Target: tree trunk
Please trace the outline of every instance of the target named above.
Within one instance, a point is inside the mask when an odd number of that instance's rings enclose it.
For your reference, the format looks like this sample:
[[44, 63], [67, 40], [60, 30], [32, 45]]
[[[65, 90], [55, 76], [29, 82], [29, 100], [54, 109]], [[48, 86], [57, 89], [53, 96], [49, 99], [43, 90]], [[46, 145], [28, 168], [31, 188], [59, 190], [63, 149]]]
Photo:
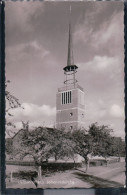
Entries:
[[48, 163], [48, 158], [46, 158], [46, 163]]
[[10, 182], [14, 181], [13, 180], [13, 172], [11, 170], [10, 178]]
[[106, 168], [108, 165], [108, 161], [106, 156], [105, 158], [106, 164]]
[[89, 161], [89, 157], [88, 160], [88, 168], [89, 170], [89, 165], [90, 165]]
[[55, 161], [57, 161], [57, 155], [55, 155]]
[[75, 163], [75, 159], [73, 159], [74, 161], [74, 170], [76, 168]]
[[38, 180], [41, 180], [42, 178], [42, 173], [41, 166], [38, 166]]
[[46, 167], [47, 165], [46, 171], [48, 174], [48, 158], [46, 158]]
[[86, 174], [88, 172], [89, 166], [89, 159], [86, 155], [85, 157], [85, 161], [86, 167]]

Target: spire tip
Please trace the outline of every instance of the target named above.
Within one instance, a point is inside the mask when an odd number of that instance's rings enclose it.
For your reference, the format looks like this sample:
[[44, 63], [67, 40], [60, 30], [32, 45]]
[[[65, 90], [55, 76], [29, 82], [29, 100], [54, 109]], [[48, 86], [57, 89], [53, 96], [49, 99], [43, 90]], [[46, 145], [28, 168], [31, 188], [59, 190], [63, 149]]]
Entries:
[[71, 13], [71, 4], [70, 6], [70, 15]]

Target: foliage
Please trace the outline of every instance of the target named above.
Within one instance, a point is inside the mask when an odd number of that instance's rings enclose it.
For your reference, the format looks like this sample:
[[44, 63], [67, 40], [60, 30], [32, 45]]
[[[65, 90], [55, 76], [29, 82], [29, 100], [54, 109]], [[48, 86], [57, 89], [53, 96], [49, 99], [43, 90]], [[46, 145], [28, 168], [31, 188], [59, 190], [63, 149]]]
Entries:
[[112, 140], [111, 153], [112, 156], [119, 156], [117, 157], [123, 156], [124, 158], [125, 154], [125, 143], [122, 139], [121, 137], [112, 137]]
[[[86, 163], [87, 166], [89, 162], [88, 155], [89, 157], [89, 154], [95, 155], [102, 156], [106, 158], [109, 156], [114, 156], [112, 155], [118, 156], [125, 152], [124, 147], [123, 141], [121, 139], [115, 138], [111, 136], [112, 128], [111, 130], [108, 126], [100, 125], [96, 124], [98, 123], [91, 124], [88, 130], [75, 130], [72, 132], [63, 130], [59, 130], [51, 128], [38, 127], [31, 131], [29, 129], [29, 122], [25, 123], [27, 124], [23, 123], [23, 124], [25, 128], [20, 141], [17, 141], [21, 143], [20, 152], [20, 158], [22, 159], [27, 155], [31, 155], [33, 158], [36, 164], [39, 165], [43, 163], [44, 162], [48, 162], [48, 159], [52, 157], [56, 160], [61, 159], [70, 158], [74, 160], [74, 154], [78, 154], [83, 157]], [[19, 152], [20, 151], [16, 149], [16, 151], [18, 151]], [[121, 150], [119, 149], [122, 148]]]
[[6, 153], [10, 155], [11, 155], [13, 150], [12, 143], [12, 139], [11, 138], [7, 138], [6, 141]]
[[[6, 116], [12, 117], [13, 116], [10, 112], [11, 109], [15, 109], [16, 108], [21, 107], [21, 105], [18, 98], [17, 98], [13, 95], [7, 90], [6, 91], [7, 87], [7, 84], [10, 83], [10, 80], [7, 80], [5, 83], [5, 98], [7, 103], [8, 101], [8, 108], [6, 110]], [[6, 121], [6, 133], [10, 136], [8, 137], [12, 137], [13, 134], [14, 136], [14, 131], [12, 130], [10, 130], [16, 128], [16, 126], [11, 122]], [[11, 127], [11, 129], [8, 129], [8, 127]]]
[[64, 159], [64, 157], [70, 158], [74, 158], [74, 150], [73, 152], [74, 144], [75, 144], [71, 139], [71, 137], [70, 132], [67, 132], [64, 130], [63, 129], [61, 130], [54, 129], [53, 132], [52, 147], [51, 153], [52, 153], [55, 158], [55, 160], [62, 159]]
[[87, 132], [86, 130], [75, 130], [74, 132], [73, 130], [71, 137], [72, 135], [72, 140], [73, 140], [75, 144], [74, 151], [75, 153], [81, 155], [85, 160], [87, 164], [88, 159], [87, 156], [90, 152], [91, 154], [91, 138]]
[[40, 164], [44, 161], [49, 161], [47, 160], [51, 157], [54, 157], [56, 160], [64, 158], [65, 156], [68, 157], [73, 156], [72, 144], [71, 140], [67, 137], [68, 133], [66, 133], [63, 131], [62, 131], [55, 129], [39, 127], [34, 130], [30, 132], [30, 131], [28, 132], [27, 137], [25, 135], [22, 139], [22, 144], [23, 148], [21, 154], [21, 158], [28, 154], [32, 155], [36, 164]]
[[92, 124], [89, 128], [89, 129], [88, 133], [91, 139], [91, 153], [94, 155], [102, 156], [106, 158], [107, 157], [111, 155], [112, 138], [111, 133], [112, 131], [114, 131], [107, 126], [103, 125], [100, 126], [96, 123]]

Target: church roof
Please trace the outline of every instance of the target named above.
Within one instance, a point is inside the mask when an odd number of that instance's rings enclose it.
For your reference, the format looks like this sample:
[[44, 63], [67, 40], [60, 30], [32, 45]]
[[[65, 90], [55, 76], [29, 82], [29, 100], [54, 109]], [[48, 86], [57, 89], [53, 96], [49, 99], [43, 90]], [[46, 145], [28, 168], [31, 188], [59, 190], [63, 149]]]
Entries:
[[70, 23], [69, 25], [69, 33], [68, 46], [68, 55], [67, 62], [67, 66], [74, 65], [73, 51], [73, 47], [72, 38], [71, 25]]
[[71, 71], [75, 71], [78, 67], [75, 65], [74, 64], [73, 49], [73, 41], [72, 36], [71, 23], [69, 23], [69, 32], [68, 47], [68, 53], [67, 62], [67, 66], [62, 69], [67, 72]]

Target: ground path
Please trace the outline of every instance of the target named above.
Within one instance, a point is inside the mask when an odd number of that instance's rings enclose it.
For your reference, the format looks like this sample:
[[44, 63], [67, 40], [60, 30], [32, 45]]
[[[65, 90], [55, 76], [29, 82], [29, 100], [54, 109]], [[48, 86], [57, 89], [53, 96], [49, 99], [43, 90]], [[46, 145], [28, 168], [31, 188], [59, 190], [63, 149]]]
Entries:
[[[38, 188], [109, 188], [113, 187], [116, 188], [123, 187], [125, 183], [125, 162], [119, 162], [121, 163], [117, 163], [109, 164], [108, 167], [104, 166], [92, 167], [91, 166], [86, 174], [85, 169], [86, 168], [82, 168], [75, 170], [70, 170], [63, 172], [59, 172], [49, 175], [47, 173], [47, 176], [42, 176], [42, 180], [40, 181], [38, 181]], [[32, 181], [26, 181], [24, 180], [20, 181], [16, 181], [16, 180], [11, 183], [9, 183], [7, 184], [7, 188], [36, 188], [36, 187]]]

